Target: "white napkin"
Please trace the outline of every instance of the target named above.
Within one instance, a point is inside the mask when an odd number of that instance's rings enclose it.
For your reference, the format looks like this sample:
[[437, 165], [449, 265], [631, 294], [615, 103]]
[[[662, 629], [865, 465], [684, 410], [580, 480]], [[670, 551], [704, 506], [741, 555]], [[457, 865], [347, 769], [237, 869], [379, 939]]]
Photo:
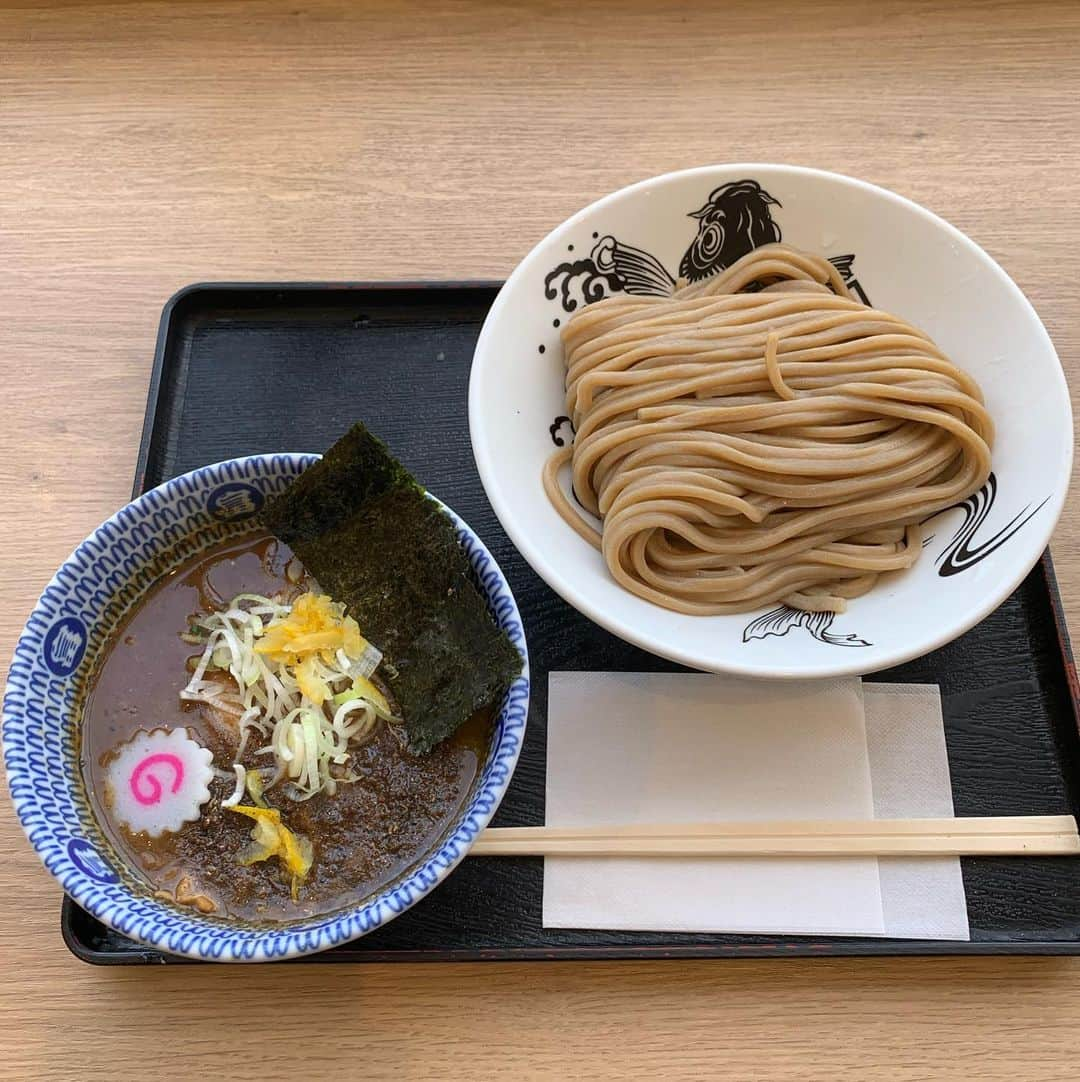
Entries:
[[[704, 674], [550, 673], [549, 680], [546, 822], [553, 826], [807, 818], [871, 818], [873, 809], [860, 682], [854, 679], [812, 684], [781, 682], [766, 684]], [[878, 866], [874, 858], [591, 859], [574, 857], [545, 859], [543, 923], [549, 927], [583, 927], [637, 930], [884, 934]]]
[[[859, 680], [771, 684], [700, 674], [554, 673], [549, 677], [547, 821], [550, 825], [614, 825], [622, 823], [803, 818], [869, 818], [878, 815], [952, 814], [937, 689], [892, 693], [871, 688], [866, 708]], [[948, 858], [881, 861], [872, 858], [710, 859], [619, 859], [549, 858], [545, 861], [544, 926], [636, 930], [966, 937], [966, 911], [957, 860]], [[901, 780], [913, 761], [919, 765], [919, 786]]]
[[[950, 817], [955, 814], [938, 686], [871, 683], [863, 684], [867, 742], [872, 778], [874, 814], [877, 818]], [[886, 936], [897, 938], [968, 940], [970, 936], [966, 900], [959, 858], [953, 857], [883, 858], [878, 861]]]

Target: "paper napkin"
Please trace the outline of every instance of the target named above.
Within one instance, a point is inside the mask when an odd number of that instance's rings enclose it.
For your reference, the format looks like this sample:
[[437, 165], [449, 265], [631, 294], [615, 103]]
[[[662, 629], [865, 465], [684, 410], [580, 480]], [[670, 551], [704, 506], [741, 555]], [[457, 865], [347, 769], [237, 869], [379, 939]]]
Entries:
[[[952, 814], [948, 769], [937, 688], [863, 685], [857, 680], [767, 683], [706, 674], [552, 673], [549, 679], [547, 818], [548, 825], [605, 825], [775, 819], [861, 819], [887, 816]], [[544, 926], [633, 930], [967, 937], [966, 912], [958, 862], [953, 858], [878, 861], [874, 858], [562, 858], [545, 860]], [[917, 784], [905, 779], [917, 767]]]

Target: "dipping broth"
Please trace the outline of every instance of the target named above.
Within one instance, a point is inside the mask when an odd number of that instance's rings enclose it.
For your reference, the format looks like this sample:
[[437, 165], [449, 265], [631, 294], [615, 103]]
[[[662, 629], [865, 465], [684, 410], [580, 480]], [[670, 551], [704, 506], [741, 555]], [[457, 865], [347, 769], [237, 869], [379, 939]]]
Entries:
[[[238, 717], [205, 702], [182, 700], [204, 648], [191, 628], [239, 595], [262, 595], [288, 607], [319, 590], [283, 542], [266, 536], [221, 544], [184, 564], [150, 589], [105, 648], [87, 689], [82, 732], [81, 767], [97, 818], [124, 861], [142, 877], [157, 897], [216, 916], [255, 920], [291, 920], [333, 911], [377, 892], [423, 858], [462, 810], [481, 766], [490, 736], [490, 710], [483, 711], [426, 755], [411, 754], [395, 721], [379, 717], [322, 773], [326, 790], [296, 800], [298, 779], [272, 778], [274, 755], [282, 768], [280, 746], [295, 747], [285, 738], [273, 755], [266, 751], [267, 733], [252, 731], [240, 756]], [[119, 822], [110, 766], [133, 740], [158, 729], [186, 733], [213, 757], [206, 799], [194, 820], [152, 836]], [[299, 840], [311, 866], [300, 879], [287, 873], [283, 847], [278, 859], [252, 855], [253, 837], [276, 814], [284, 841]], [[241, 804], [262, 803], [259, 823], [222, 805], [240, 793], [233, 763], [261, 777], [262, 802], [243, 790]], [[371, 675], [371, 694], [394, 709], [377, 671]], [[232, 678], [220, 668], [206, 673], [207, 687], [217, 678], [226, 686]], [[326, 702], [326, 731], [342, 697]], [[159, 774], [155, 785], [170, 783]]]

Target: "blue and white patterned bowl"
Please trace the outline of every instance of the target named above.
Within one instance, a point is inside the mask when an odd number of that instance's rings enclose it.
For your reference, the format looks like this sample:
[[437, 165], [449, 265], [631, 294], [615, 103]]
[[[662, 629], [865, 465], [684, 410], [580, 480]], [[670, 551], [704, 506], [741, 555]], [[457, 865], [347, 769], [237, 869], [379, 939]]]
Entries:
[[332, 915], [275, 925], [244, 924], [182, 911], [133, 887], [98, 827], [85, 794], [78, 758], [82, 690], [95, 658], [120, 616], [155, 580], [181, 560], [211, 544], [242, 533], [267, 496], [281, 491], [318, 458], [314, 455], [282, 454], [247, 457], [207, 466], [167, 482], [136, 499], [95, 530], [66, 561], [42, 594], [16, 647], [3, 702], [3, 754], [12, 800], [27, 836], [49, 870], [77, 903], [104, 923], [138, 941], [165, 951], [201, 960], [246, 961], [278, 960], [318, 951], [358, 938], [400, 914], [428, 893], [451, 872], [492, 817], [509, 784], [524, 738], [529, 698], [528, 657], [520, 614], [505, 578], [481, 540], [447, 507], [494, 617], [519, 649], [525, 666], [498, 709], [486, 764], [458, 821], [414, 869], [376, 895]]

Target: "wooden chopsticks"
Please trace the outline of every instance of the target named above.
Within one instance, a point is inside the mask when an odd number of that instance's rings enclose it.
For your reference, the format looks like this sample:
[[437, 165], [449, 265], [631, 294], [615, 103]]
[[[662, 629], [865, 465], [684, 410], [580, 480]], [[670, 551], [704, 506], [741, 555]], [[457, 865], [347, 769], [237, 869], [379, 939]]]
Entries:
[[616, 827], [531, 827], [487, 828], [469, 851], [471, 856], [555, 856], [690, 857], [719, 856], [790, 857], [797, 856], [1080, 855], [1080, 838], [1075, 817], [1067, 815], [1049, 816], [984, 817], [851, 821], [804, 821], [620, 826]]

